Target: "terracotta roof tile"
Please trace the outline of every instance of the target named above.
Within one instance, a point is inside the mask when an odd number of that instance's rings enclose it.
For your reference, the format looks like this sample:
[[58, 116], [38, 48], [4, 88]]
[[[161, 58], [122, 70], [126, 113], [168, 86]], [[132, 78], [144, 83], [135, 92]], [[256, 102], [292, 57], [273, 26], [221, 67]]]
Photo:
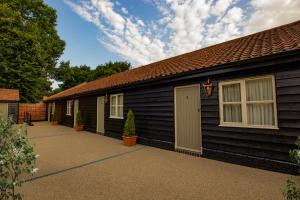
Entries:
[[19, 94], [19, 90], [17, 89], [8, 89], [0, 88], [0, 101], [19, 101], [20, 99]]
[[47, 98], [47, 100], [53, 100], [79, 94], [114, 87], [131, 84], [139, 81], [143, 81], [172, 75], [180, 73], [219, 65], [244, 60], [261, 57], [269, 55], [276, 54], [287, 51], [300, 50], [300, 20], [292, 23], [239, 38], [184, 54], [146, 65], [141, 67], [129, 70], [100, 79], [76, 86]]

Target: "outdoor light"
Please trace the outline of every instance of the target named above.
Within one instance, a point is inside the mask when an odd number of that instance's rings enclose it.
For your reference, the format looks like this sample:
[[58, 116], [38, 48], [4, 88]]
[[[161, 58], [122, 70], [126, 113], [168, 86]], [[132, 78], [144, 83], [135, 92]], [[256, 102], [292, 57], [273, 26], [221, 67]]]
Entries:
[[211, 80], [208, 78], [207, 82], [204, 84], [203, 85], [204, 88], [206, 93], [206, 96], [211, 96], [212, 95], [212, 91], [213, 87]]

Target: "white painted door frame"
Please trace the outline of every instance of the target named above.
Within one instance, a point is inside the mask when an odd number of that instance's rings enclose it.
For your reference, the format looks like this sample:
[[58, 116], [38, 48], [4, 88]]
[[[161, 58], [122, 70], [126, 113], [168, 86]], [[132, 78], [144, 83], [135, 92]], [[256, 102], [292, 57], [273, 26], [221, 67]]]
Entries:
[[105, 119], [104, 120], [105, 114], [105, 96], [100, 96], [98, 97], [97, 98], [97, 133], [102, 133], [103, 135], [105, 131], [104, 127]]
[[[182, 86], [174, 87], [174, 108], [175, 116], [174, 114], [175, 130], [175, 149], [179, 149], [202, 153], [202, 145], [203, 147], [202, 140], [202, 134], [201, 117], [201, 103], [200, 88], [200, 84], [192, 84], [190, 85], [186, 85]], [[177, 136], [178, 136], [177, 127], [178, 126], [177, 121], [177, 113], [176, 102], [176, 98], [177, 92], [176, 94], [176, 89], [184, 88], [188, 88], [189, 87], [197, 87], [198, 89], [198, 90], [199, 108], [196, 109], [198, 109], [199, 117], [199, 121], [200, 127], [199, 131], [201, 142], [200, 146], [200, 150], [183, 147], [181, 147], [178, 145], [178, 141]]]

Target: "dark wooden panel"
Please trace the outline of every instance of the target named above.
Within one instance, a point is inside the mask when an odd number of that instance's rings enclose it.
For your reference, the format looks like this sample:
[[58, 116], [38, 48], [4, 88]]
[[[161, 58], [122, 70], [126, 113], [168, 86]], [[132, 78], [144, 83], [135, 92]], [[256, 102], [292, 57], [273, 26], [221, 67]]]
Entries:
[[[279, 71], [275, 72], [277, 103], [279, 130], [247, 128], [225, 127], [219, 126], [219, 114], [218, 89], [217, 85], [220, 80], [231, 80], [225, 76], [223, 77], [217, 77], [213, 83], [214, 87], [213, 95], [207, 98], [203, 91], [201, 91], [202, 121], [203, 147], [209, 151], [224, 152], [229, 152], [235, 154], [252, 156], [269, 160], [275, 160], [287, 162], [291, 162], [288, 153], [290, 149], [295, 147], [294, 143], [296, 139], [300, 134], [300, 83], [299, 81], [300, 73], [299, 69], [288, 71]], [[274, 74], [273, 70], [268, 74]], [[218, 155], [214, 152], [214, 156]]]
[[[149, 88], [145, 88], [137, 90], [130, 90], [124, 91], [124, 117], [128, 111], [128, 109], [132, 109], [135, 115], [136, 127], [137, 135], [141, 138], [137, 141], [140, 143], [163, 148], [170, 149], [174, 149], [174, 115], [173, 92], [173, 86], [162, 86], [164, 87]], [[105, 134], [109, 136], [117, 138], [121, 138], [123, 132], [123, 128], [125, 119], [113, 119], [109, 118], [109, 100], [105, 107]]]
[[95, 96], [85, 96], [87, 97], [83, 97], [79, 98], [79, 109], [81, 112], [85, 121], [85, 130], [93, 132], [96, 132], [97, 120], [97, 97]]
[[62, 113], [61, 119], [62, 117], [62, 124], [69, 127], [73, 127], [74, 125], [74, 115], [73, 117], [74, 113], [73, 112], [74, 108], [72, 107], [71, 117], [70, 115], [66, 115], [67, 111], [67, 100], [65, 100], [61, 102], [62, 109], [61, 113]]
[[12, 117], [12, 120], [16, 123], [18, 122], [19, 108], [19, 103], [18, 103], [12, 102], [14, 103], [8, 103], [8, 116]]

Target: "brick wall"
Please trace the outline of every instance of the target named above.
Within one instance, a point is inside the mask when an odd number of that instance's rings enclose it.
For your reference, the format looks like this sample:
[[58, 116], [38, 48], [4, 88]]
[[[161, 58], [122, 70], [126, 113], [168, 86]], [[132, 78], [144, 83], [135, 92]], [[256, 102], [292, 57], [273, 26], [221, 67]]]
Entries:
[[40, 103], [31, 104], [33, 103], [20, 103], [19, 106], [19, 123], [22, 123], [24, 119], [24, 113], [28, 112], [29, 113], [31, 114], [31, 120], [34, 121], [42, 121], [47, 119], [46, 106], [46, 104], [42, 102], [38, 102]]

